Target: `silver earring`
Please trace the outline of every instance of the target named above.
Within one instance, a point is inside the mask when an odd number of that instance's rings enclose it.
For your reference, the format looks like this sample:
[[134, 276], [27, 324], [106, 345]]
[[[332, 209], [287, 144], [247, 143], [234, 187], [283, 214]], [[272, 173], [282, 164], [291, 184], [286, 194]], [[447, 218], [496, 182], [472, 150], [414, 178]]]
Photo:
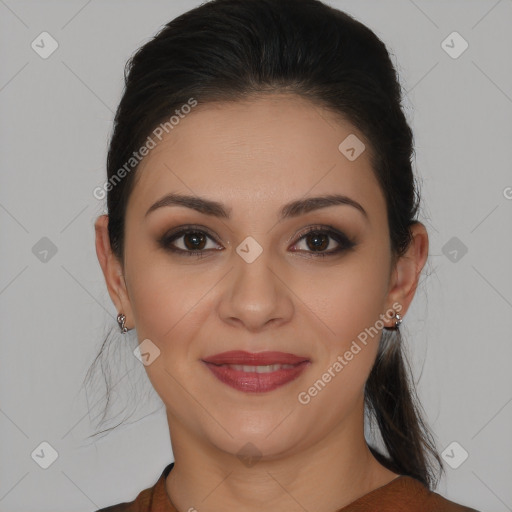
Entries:
[[125, 322], [126, 318], [124, 314], [120, 313], [117, 316], [117, 321], [120, 328], [121, 333], [124, 334], [128, 331], [128, 330], [125, 325]]
[[395, 312], [394, 318], [396, 319], [394, 327], [384, 327], [388, 330], [398, 330], [399, 327], [402, 322], [402, 317], [399, 313]]

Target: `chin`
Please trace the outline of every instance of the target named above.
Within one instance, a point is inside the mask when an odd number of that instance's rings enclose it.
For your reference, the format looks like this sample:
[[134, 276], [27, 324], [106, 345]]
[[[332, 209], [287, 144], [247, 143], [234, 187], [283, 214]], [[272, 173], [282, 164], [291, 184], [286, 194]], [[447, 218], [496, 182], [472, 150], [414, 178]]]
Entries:
[[[245, 419], [231, 417], [225, 421], [226, 431], [220, 426], [209, 432], [205, 432], [205, 437], [207, 437], [210, 443], [222, 451], [240, 458], [242, 463], [246, 459], [251, 460], [262, 459], [272, 460], [295, 451], [299, 445], [301, 436], [299, 428], [294, 429], [294, 423], [291, 417], [283, 420], [286, 416], [281, 412], [276, 420], [276, 415], [269, 415], [265, 418], [261, 418], [261, 412], [256, 413], [259, 417], [250, 419], [246, 413]], [[308, 432], [303, 432], [305, 437]]]

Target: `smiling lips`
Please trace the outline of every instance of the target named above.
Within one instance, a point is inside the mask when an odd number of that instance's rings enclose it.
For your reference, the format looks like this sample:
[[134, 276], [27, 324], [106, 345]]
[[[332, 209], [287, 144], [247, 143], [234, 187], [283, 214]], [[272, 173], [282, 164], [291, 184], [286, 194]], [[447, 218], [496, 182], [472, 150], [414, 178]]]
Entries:
[[271, 391], [297, 378], [310, 363], [309, 359], [289, 353], [277, 352], [268, 352], [251, 353], [243, 351], [231, 351], [213, 355], [202, 360], [213, 374], [222, 382], [240, 391], [256, 393]]

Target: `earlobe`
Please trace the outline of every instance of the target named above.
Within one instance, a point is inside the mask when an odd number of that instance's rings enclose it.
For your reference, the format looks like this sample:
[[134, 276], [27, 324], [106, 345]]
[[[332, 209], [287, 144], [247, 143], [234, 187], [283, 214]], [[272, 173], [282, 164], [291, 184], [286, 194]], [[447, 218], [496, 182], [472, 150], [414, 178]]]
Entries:
[[422, 270], [428, 257], [428, 234], [424, 225], [419, 222], [417, 222], [410, 227], [412, 238], [411, 244], [404, 255], [398, 259], [394, 270], [389, 292], [388, 297], [389, 304], [398, 303], [401, 305], [400, 315], [403, 317], [408, 309], [415, 294]]
[[123, 313], [126, 317], [126, 324], [128, 326], [132, 317], [131, 305], [129, 300], [123, 275], [123, 269], [120, 261], [112, 251], [108, 231], [108, 215], [102, 215], [95, 221], [95, 240], [97, 257], [103, 273], [109, 294], [118, 312]]

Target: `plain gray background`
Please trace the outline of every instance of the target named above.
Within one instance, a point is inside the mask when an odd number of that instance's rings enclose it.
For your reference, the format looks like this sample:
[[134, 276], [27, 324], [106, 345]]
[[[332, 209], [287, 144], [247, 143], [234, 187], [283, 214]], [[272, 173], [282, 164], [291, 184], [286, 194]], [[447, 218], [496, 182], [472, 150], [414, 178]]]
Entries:
[[[93, 195], [93, 189], [104, 182], [106, 149], [115, 109], [121, 95], [124, 64], [131, 54], [169, 20], [200, 3], [196, 1], [28, 1], [0, 0], [1, 54], [0, 79], [1, 180], [0, 195], [0, 342], [0, 512], [90, 510], [133, 499], [141, 490], [152, 485], [172, 458], [167, 422], [161, 402], [148, 383], [143, 368], [131, 353], [137, 342], [132, 335], [117, 340], [118, 351], [110, 355], [118, 392], [113, 397], [117, 411], [134, 401], [138, 411], [126, 424], [96, 442], [86, 437], [95, 431], [89, 407], [101, 402], [101, 385], [96, 394], [86, 395], [80, 387], [85, 374], [116, 317], [95, 255], [93, 221], [105, 208]], [[451, 499], [485, 511], [512, 511], [512, 378], [510, 373], [512, 317], [511, 235], [512, 231], [512, 30], [512, 1], [330, 0], [330, 4], [348, 12], [374, 30], [388, 46], [407, 92], [404, 104], [416, 138], [416, 169], [422, 180], [423, 207], [421, 217], [430, 234], [430, 257], [413, 305], [402, 324], [423, 404], [441, 452], [455, 441], [470, 455], [456, 470], [446, 464], [446, 476], [436, 490]], [[59, 43], [56, 51], [44, 60], [30, 45], [45, 30]], [[48, 469], [42, 469], [31, 455], [45, 440], [59, 455]], [[470, 46], [456, 59], [444, 50], [458, 53], [464, 42], [452, 33], [456, 30]], [[458, 445], [451, 454], [452, 460], [462, 455]], [[144, 399], [134, 389], [148, 391]]]

